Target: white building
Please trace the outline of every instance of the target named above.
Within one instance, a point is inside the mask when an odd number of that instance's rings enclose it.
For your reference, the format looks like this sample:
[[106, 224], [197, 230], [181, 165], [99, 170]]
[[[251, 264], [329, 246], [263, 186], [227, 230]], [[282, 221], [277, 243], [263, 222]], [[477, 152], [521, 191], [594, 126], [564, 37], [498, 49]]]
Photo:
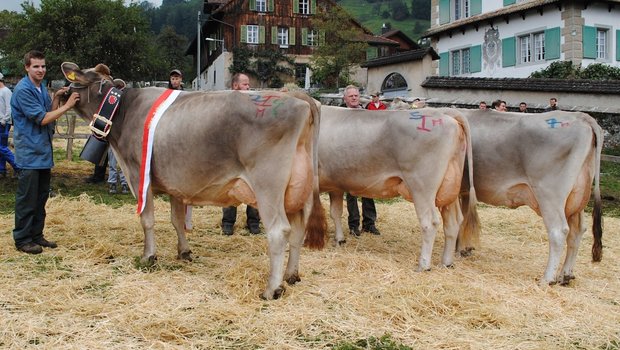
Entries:
[[620, 68], [620, 0], [466, 0], [432, 0], [431, 27], [424, 35], [431, 39], [431, 44], [441, 59], [434, 62], [436, 74], [440, 76], [509, 78], [526, 78], [533, 72], [546, 68], [552, 61], [571, 60], [575, 64], [585, 67], [593, 63], [603, 63]]

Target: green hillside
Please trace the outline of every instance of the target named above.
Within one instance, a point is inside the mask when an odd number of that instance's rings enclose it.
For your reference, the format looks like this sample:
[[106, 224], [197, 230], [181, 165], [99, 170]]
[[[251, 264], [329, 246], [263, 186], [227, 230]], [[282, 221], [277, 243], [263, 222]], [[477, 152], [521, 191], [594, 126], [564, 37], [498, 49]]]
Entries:
[[[384, 0], [380, 1], [366, 0], [337, 0], [337, 3], [344, 8], [363, 25], [375, 34], [380, 34], [383, 23], [391, 24], [391, 28], [400, 30], [416, 42], [419, 39], [422, 32], [426, 31], [430, 26], [430, 0]], [[397, 5], [406, 6], [406, 11], [397, 11]], [[398, 18], [403, 16], [402, 12], [407, 12], [410, 14], [405, 18]], [[416, 6], [416, 10], [412, 10], [412, 7], [417, 4], [421, 6]], [[399, 4], [392, 3], [397, 1]]]

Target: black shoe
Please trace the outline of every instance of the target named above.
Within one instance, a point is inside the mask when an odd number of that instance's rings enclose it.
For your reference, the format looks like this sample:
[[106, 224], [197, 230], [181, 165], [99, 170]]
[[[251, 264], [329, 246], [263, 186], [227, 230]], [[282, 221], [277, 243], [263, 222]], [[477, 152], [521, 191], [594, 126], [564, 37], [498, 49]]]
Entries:
[[361, 233], [358, 227], [349, 227], [350, 234], [354, 236], [358, 237], [362, 234]]
[[227, 236], [233, 235], [233, 225], [231, 225], [225, 224], [227, 225], [222, 225], [222, 233], [225, 235], [229, 235]]
[[372, 225], [363, 228], [363, 231], [368, 232], [374, 235], [380, 235], [380, 231], [375, 227], [377, 226]]
[[92, 176], [85, 178], [85, 183], [95, 184], [104, 182], [106, 180], [103, 178]]
[[248, 226], [247, 228], [251, 234], [257, 235], [255, 234], [260, 234], [260, 230], [259, 226]]
[[118, 193], [116, 184], [112, 183], [109, 186], [109, 193], [112, 194], [116, 194]]
[[129, 193], [129, 189], [127, 184], [122, 184], [121, 189], [121, 193], [123, 194], [127, 194]]
[[30, 254], [38, 254], [42, 253], [43, 250], [41, 246], [37, 244], [32, 242], [29, 242], [25, 244], [18, 247], [17, 248], [18, 251], [21, 251]]
[[57, 244], [55, 242], [46, 240], [45, 238], [41, 238], [33, 242], [35, 243], [42, 247], [50, 248], [52, 249], [57, 248]]

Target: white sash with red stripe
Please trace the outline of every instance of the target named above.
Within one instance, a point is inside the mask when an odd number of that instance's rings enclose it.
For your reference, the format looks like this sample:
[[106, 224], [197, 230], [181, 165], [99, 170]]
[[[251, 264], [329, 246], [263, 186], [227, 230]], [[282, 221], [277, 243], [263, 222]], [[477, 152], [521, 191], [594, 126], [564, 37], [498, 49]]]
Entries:
[[140, 185], [138, 189], [138, 201], [137, 214], [140, 215], [144, 210], [146, 203], [146, 197], [150, 184], [150, 176], [152, 152], [155, 130], [160, 119], [165, 112], [175, 100], [181, 92], [181, 90], [166, 89], [166, 91], [160, 95], [151, 108], [148, 113], [145, 122], [143, 132], [142, 155], [141, 159], [140, 180]]

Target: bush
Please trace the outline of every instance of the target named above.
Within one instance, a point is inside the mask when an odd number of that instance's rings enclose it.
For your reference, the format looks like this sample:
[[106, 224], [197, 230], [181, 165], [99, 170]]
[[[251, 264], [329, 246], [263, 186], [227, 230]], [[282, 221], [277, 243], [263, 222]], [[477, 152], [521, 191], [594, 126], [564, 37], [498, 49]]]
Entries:
[[547, 68], [533, 72], [529, 78], [569, 79], [580, 79], [603, 80], [620, 80], [620, 68], [615, 67], [600, 63], [591, 64], [583, 69], [579, 66], [573, 65], [572, 61], [557, 61], [550, 64]]

